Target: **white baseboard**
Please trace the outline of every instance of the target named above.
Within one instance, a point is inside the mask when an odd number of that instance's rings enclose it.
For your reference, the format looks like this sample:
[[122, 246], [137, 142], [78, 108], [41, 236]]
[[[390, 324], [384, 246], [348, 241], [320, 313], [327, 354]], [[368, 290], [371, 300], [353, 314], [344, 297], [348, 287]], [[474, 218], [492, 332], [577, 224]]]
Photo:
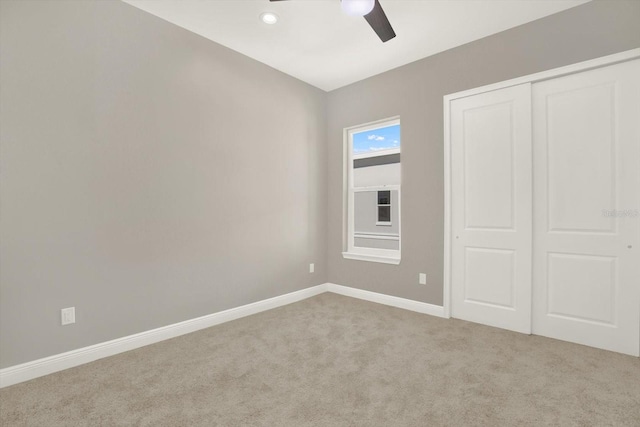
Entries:
[[40, 359], [6, 368], [0, 370], [0, 388], [5, 387], [53, 373], [172, 338], [234, 320], [306, 299], [325, 292], [329, 292], [426, 314], [445, 318], [443, 307], [430, 304], [339, 285], [331, 283], [326, 283], [301, 290], [223, 311], [151, 330]]
[[344, 286], [331, 283], [326, 283], [328, 291], [338, 294], [377, 303], [426, 314], [439, 317], [445, 317], [444, 307], [426, 303], [407, 299], [373, 292]]
[[223, 311], [132, 335], [40, 359], [6, 368], [0, 370], [0, 388], [5, 387], [97, 360], [189, 333], [292, 303], [326, 292], [327, 288], [326, 283], [316, 286]]

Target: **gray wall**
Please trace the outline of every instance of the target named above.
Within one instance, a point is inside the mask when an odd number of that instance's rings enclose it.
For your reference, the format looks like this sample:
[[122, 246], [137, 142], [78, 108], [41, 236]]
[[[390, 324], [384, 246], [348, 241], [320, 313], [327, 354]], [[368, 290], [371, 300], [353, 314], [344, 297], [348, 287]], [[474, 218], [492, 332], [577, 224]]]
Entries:
[[[326, 282], [326, 93], [119, 1], [1, 1], [0, 194], [0, 367], [5, 367], [204, 315]], [[77, 324], [60, 327], [60, 308], [76, 306]], [[308, 274], [309, 262], [315, 262], [316, 274]]]
[[[442, 97], [447, 94], [634, 48], [640, 47], [640, 1], [608, 1], [592, 2], [445, 52], [331, 92], [328, 98], [328, 260], [329, 282], [435, 304], [442, 305], [443, 283], [443, 102]], [[402, 127], [402, 260], [399, 266], [343, 259], [343, 187], [342, 136], [343, 128], [382, 119], [400, 115]], [[418, 272], [427, 273], [427, 286], [418, 285]]]

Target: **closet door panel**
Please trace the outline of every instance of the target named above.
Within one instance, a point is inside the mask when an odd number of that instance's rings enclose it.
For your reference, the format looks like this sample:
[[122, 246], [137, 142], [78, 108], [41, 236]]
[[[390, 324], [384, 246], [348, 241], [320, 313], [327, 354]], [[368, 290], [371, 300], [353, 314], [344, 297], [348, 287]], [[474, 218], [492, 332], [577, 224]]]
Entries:
[[530, 334], [531, 284], [531, 170], [530, 84], [526, 84], [454, 100], [451, 105], [452, 195], [452, 316], [462, 319]]
[[546, 158], [540, 161], [547, 161], [548, 201], [548, 231], [555, 232], [610, 233], [614, 232], [615, 221], [602, 215], [592, 215], [600, 212], [605, 206], [615, 206], [616, 173], [615, 148], [615, 111], [613, 103], [615, 99], [615, 86], [612, 82], [598, 85], [570, 90], [564, 90], [546, 95], [545, 102], [546, 113], [542, 119], [546, 121]]
[[640, 61], [636, 60], [533, 84], [534, 156], [534, 270], [533, 333], [634, 355], [639, 354], [640, 326], [640, 283], [638, 250], [640, 243], [640, 185]]

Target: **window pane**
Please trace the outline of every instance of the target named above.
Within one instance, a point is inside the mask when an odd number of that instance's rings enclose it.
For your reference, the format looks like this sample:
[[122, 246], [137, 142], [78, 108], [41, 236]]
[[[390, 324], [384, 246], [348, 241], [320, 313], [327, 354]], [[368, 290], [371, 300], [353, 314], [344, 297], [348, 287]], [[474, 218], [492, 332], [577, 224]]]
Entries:
[[353, 172], [353, 180], [350, 184], [353, 188], [372, 187], [377, 187], [389, 185], [400, 185], [401, 179], [400, 164], [401, 160], [400, 145], [400, 124], [395, 124], [358, 132], [356, 131], [349, 135], [352, 141], [351, 148], [352, 162], [349, 166]]
[[353, 134], [353, 153], [354, 157], [358, 155], [375, 154], [379, 152], [384, 152], [388, 150], [398, 150], [400, 147], [400, 124], [375, 129], [356, 133]]
[[[354, 247], [362, 248], [399, 250], [399, 222], [396, 218], [398, 217], [398, 205], [396, 201], [398, 197], [398, 191], [394, 190], [390, 191], [391, 205], [383, 207], [389, 210], [386, 215], [388, 220], [382, 219], [382, 222], [379, 217], [378, 194], [377, 190], [359, 191], [354, 194]], [[395, 222], [390, 221], [392, 215]]]
[[378, 221], [381, 222], [390, 222], [391, 220], [391, 207], [389, 206], [379, 206], [378, 209]]
[[386, 205], [390, 204], [390, 191], [379, 191], [378, 194], [378, 204], [381, 205]]
[[[379, 206], [377, 203], [377, 191], [359, 191], [354, 194], [354, 232], [357, 234], [380, 234], [397, 236], [399, 232], [399, 211], [397, 202], [399, 193], [397, 189], [391, 191], [391, 205]], [[379, 207], [386, 207], [386, 219], [380, 219], [379, 212]], [[382, 221], [384, 225], [378, 224]]]

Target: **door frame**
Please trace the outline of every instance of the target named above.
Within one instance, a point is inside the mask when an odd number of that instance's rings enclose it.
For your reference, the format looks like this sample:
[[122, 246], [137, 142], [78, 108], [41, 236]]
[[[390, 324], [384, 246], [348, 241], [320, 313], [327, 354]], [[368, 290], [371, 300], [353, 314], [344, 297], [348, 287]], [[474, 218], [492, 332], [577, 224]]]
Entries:
[[[640, 58], [640, 47], [630, 50], [549, 70], [528, 75], [447, 95], [443, 96], [444, 114], [444, 229], [444, 258], [443, 281], [443, 306], [445, 318], [451, 318], [451, 297], [452, 289], [451, 285], [452, 253], [452, 219], [451, 156], [451, 143], [450, 114], [451, 102], [457, 99], [491, 91], [527, 83], [534, 83], [559, 77], [619, 63], [625, 62]], [[637, 302], [640, 310], [640, 301]]]

